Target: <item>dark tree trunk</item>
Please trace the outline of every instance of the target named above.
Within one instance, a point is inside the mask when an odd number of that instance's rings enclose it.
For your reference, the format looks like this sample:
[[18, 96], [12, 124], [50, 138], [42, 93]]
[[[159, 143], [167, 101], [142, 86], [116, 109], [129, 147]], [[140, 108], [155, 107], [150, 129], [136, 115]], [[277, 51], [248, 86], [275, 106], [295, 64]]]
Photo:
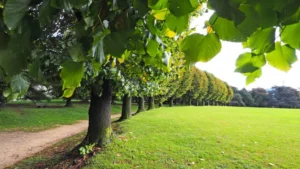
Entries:
[[200, 101], [196, 100], [196, 106], [199, 106], [199, 102]]
[[144, 98], [142, 95], [140, 98], [139, 96], [138, 103], [138, 109], [136, 113], [137, 114], [138, 113], [146, 111], [145, 110], [145, 103]]
[[119, 121], [122, 121], [130, 118], [131, 116], [131, 103], [132, 99], [131, 96], [130, 96], [127, 94], [123, 96], [122, 107], [122, 113], [120, 118]]
[[100, 96], [95, 86], [92, 86], [91, 93], [91, 99], [89, 111], [89, 123], [87, 135], [81, 145], [85, 145], [94, 144], [101, 146], [102, 146], [110, 142], [112, 132], [111, 123], [111, 115], [110, 110], [111, 112], [112, 91], [112, 88], [110, 82], [110, 81], [105, 79], [102, 86], [102, 95]]
[[173, 107], [174, 102], [173, 104], [174, 98], [172, 97], [170, 98], [169, 99], [169, 106], [172, 107]]
[[150, 110], [154, 109], [155, 105], [154, 104], [154, 97], [149, 97], [148, 102], [148, 109], [146, 110]]
[[65, 107], [72, 107], [73, 106], [72, 102], [72, 98], [67, 98], [66, 101]]
[[192, 104], [192, 99], [190, 97], [188, 100], [188, 106], [191, 106]]
[[159, 102], [158, 105], [159, 109], [161, 107], [163, 107], [163, 103], [161, 102]]
[[112, 95], [112, 99], [111, 104], [113, 105], [117, 104], [115, 102], [116, 98], [115, 94], [113, 97]]

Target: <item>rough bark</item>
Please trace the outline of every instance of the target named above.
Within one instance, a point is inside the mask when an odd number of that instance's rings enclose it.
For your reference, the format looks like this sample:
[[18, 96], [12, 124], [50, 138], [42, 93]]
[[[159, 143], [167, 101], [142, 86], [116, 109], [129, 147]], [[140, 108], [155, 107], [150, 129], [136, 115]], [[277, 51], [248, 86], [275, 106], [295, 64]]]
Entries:
[[127, 94], [123, 96], [122, 103], [122, 113], [120, 118], [119, 121], [122, 121], [130, 118], [131, 116], [131, 105], [132, 97], [129, 95]]
[[154, 97], [149, 97], [148, 102], [148, 109], [146, 110], [150, 110], [154, 109], [155, 105], [154, 104]]
[[65, 107], [72, 107], [73, 106], [72, 102], [72, 98], [67, 98], [66, 101]]
[[92, 86], [91, 91], [91, 99], [89, 111], [89, 122], [88, 131], [86, 136], [84, 140], [81, 144], [82, 145], [96, 144], [97, 145], [102, 146], [110, 142], [112, 132], [111, 123], [111, 115], [110, 111], [111, 111], [112, 90], [111, 85], [109, 80], [104, 80], [102, 87], [102, 94], [103, 95], [99, 96], [96, 86]]
[[138, 109], [136, 113], [136, 114], [142, 112], [146, 111], [145, 110], [145, 104], [144, 97], [139, 97], [138, 100]]

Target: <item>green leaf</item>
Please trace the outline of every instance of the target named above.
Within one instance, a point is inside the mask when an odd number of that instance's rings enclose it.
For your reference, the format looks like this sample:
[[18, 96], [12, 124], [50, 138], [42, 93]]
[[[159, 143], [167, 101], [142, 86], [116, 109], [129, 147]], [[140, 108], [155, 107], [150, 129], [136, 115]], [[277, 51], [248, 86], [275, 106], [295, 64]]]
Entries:
[[32, 77], [36, 77], [35, 78], [39, 76], [40, 66], [40, 60], [38, 59], [34, 61], [29, 67], [29, 73]]
[[61, 97], [65, 98], [69, 98], [72, 97], [76, 88], [68, 88], [63, 91], [63, 96]]
[[15, 29], [18, 26], [25, 15], [28, 9], [29, 4], [31, 0], [7, 0], [5, 5], [4, 12], [4, 20], [8, 28], [11, 30]]
[[119, 32], [114, 32], [110, 34], [106, 36], [105, 35], [104, 42], [105, 52], [106, 52], [116, 57], [121, 57], [125, 50], [125, 42], [123, 38]]
[[155, 40], [149, 40], [147, 46], [147, 52], [150, 56], [155, 57], [157, 55], [159, 47], [159, 43]]
[[192, 63], [202, 61], [202, 62], [206, 62], [210, 60], [220, 52], [221, 48], [221, 43], [217, 35], [215, 34], [209, 34], [205, 36], [200, 34], [192, 34], [184, 39], [181, 44], [180, 46], [180, 50], [184, 53], [187, 61], [188, 62]]
[[104, 45], [103, 41], [104, 37], [110, 33], [111, 32], [107, 29], [102, 32], [97, 33], [94, 37], [93, 45], [92, 50], [92, 56], [96, 58], [95, 60], [101, 63], [103, 63], [105, 61], [106, 57], [104, 51]]
[[51, 22], [51, 21], [55, 15], [59, 10], [55, 8], [50, 5], [50, 0], [44, 0], [39, 10], [39, 16], [38, 18], [41, 24], [44, 25]]
[[262, 73], [262, 70], [261, 69], [257, 69], [257, 70], [248, 75], [246, 79], [246, 85], [248, 85], [254, 82], [257, 78], [261, 77]]
[[237, 25], [238, 30], [240, 30], [240, 32], [246, 36], [249, 36], [257, 30], [260, 26], [260, 21], [259, 16], [257, 12], [254, 7], [250, 5], [242, 4], [239, 8], [239, 10], [243, 12], [245, 14], [245, 18], [241, 23]]
[[15, 93], [24, 94], [28, 89], [30, 84], [22, 75], [18, 74], [18, 75], [13, 76], [11, 80], [11, 84], [10, 82], [12, 92]]
[[255, 71], [259, 69], [259, 68], [254, 66], [252, 62], [248, 62], [250, 63], [247, 63], [235, 69], [235, 72], [244, 73], [250, 73]]
[[177, 33], [180, 33], [186, 30], [187, 28], [188, 30], [189, 24], [189, 15], [181, 16], [182, 17], [177, 17], [170, 13], [166, 18], [166, 24], [169, 29]]
[[133, 3], [134, 9], [135, 7], [138, 11], [141, 17], [142, 16], [143, 16], [150, 10], [148, 6], [148, 2], [147, 1], [149, 0], [134, 0]]
[[236, 61], [236, 67], [239, 67], [247, 63], [251, 62], [252, 56], [252, 54], [248, 52], [240, 55], [239, 56]]
[[95, 21], [93, 17], [85, 17], [84, 20], [86, 24], [87, 27], [93, 27], [94, 25], [94, 21]]
[[5, 33], [1, 31], [0, 32], [0, 51], [2, 49], [6, 49], [8, 45], [9, 40], [9, 36]]
[[82, 46], [80, 43], [78, 43], [74, 45], [68, 50], [68, 52], [72, 58], [74, 62], [80, 62], [85, 60], [86, 59], [85, 56]]
[[60, 74], [60, 76], [63, 82], [63, 91], [64, 89], [80, 87], [80, 83], [83, 77], [84, 73], [84, 68], [83, 63], [75, 62], [71, 61], [67, 61], [62, 64], [62, 70]]
[[238, 29], [236, 27], [234, 21], [231, 21], [227, 19], [217, 16], [217, 15], [215, 12], [211, 17], [209, 21], [209, 22], [213, 29], [218, 35], [220, 38], [220, 39], [228, 41], [237, 42], [242, 42], [247, 40], [246, 36]]
[[280, 21], [283, 25], [287, 25], [291, 24], [298, 23], [300, 19], [300, 8], [298, 8], [298, 9], [293, 15], [289, 16], [284, 15], [284, 13], [281, 13], [279, 17], [280, 17]]
[[266, 63], [265, 55], [263, 54], [259, 55], [256, 55], [252, 56], [251, 60], [254, 66], [259, 67], [259, 68], [263, 67]]
[[1, 51], [0, 49], [0, 65], [4, 70], [8, 76], [12, 76], [18, 74], [24, 69], [27, 67], [26, 56], [22, 55], [20, 55], [16, 54], [11, 51], [7, 50]]
[[151, 14], [153, 15], [155, 19], [163, 21], [167, 18], [165, 17], [171, 12], [166, 8], [159, 10], [152, 10]]
[[282, 31], [281, 36], [281, 40], [286, 43], [290, 45], [292, 47], [298, 49], [300, 49], [300, 40], [299, 36], [300, 30], [300, 23], [296, 23], [298, 24], [287, 25]]
[[277, 25], [277, 23], [278, 21], [276, 12], [272, 10], [272, 9], [265, 6], [259, 5], [258, 4], [255, 8], [258, 13], [260, 17], [260, 24], [262, 28], [267, 28]]
[[253, 53], [258, 54], [264, 53], [269, 50], [274, 50], [275, 32], [275, 28], [266, 28], [268, 29], [264, 29], [256, 31], [255, 33], [248, 38], [247, 42], [249, 46]]
[[172, 14], [178, 17], [190, 14], [191, 13], [198, 7], [194, 5], [198, 3], [198, 0], [170, 0], [168, 6], [168, 8]]
[[228, 0], [209, 0], [209, 5], [214, 9], [218, 15], [219, 16], [223, 18], [227, 19], [236, 23], [236, 25], [240, 24], [245, 18], [245, 14], [243, 13], [238, 9], [237, 10], [237, 6], [239, 6], [239, 3], [238, 5], [234, 4], [232, 4], [232, 2]]
[[269, 64], [278, 69], [286, 72], [290, 70], [292, 64], [297, 61], [296, 53], [295, 50], [287, 45], [281, 46], [280, 42], [277, 42], [275, 45], [275, 50], [271, 52], [266, 55], [266, 58]]
[[73, 7], [74, 7], [78, 9], [79, 9], [84, 6], [85, 7], [84, 5], [91, 5], [92, 4], [92, 0], [69, 0], [69, 1]]
[[148, 15], [147, 18], [147, 26], [149, 31], [153, 34], [157, 34], [158, 30], [155, 26], [155, 17], [151, 15]]
[[5, 97], [9, 97], [7, 96], [11, 95], [12, 91], [11, 92], [11, 88], [8, 88], [3, 91], [3, 96]]
[[165, 8], [167, 8], [168, 2], [168, 0], [148, 0], [148, 5], [151, 9], [158, 10]]
[[283, 3], [281, 4], [277, 2], [276, 4], [280, 7], [280, 10], [278, 10], [278, 14], [279, 18], [282, 22], [281, 21], [282, 25], [284, 25], [293, 24], [299, 22], [300, 17], [299, 14], [300, 10], [299, 5], [300, 7], [300, 1], [296, 0], [294, 0], [289, 1], [283, 1]]
[[257, 70], [262, 67], [266, 64], [265, 56], [263, 55], [255, 55], [251, 53], [246, 52], [246, 53], [240, 55], [236, 61], [236, 68], [235, 72], [246, 73], [251, 73]]
[[72, 3], [71, 5], [70, 0], [51, 0], [50, 2], [51, 6], [59, 9], [71, 10], [72, 8]]

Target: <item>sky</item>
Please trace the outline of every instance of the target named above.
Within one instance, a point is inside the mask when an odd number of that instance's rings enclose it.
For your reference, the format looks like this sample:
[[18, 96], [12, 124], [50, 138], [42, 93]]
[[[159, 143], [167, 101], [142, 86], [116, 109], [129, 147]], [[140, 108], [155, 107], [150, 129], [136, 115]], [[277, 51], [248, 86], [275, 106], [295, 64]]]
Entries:
[[[217, 77], [231, 85], [236, 87], [240, 89], [245, 88], [249, 90], [253, 88], [261, 87], [268, 89], [275, 85], [280, 86], [284, 85], [285, 86], [289, 86], [295, 88], [300, 88], [300, 76], [299, 78], [300, 70], [300, 60], [292, 65], [292, 69], [287, 73], [276, 69], [269, 65], [264, 66], [262, 70], [263, 74], [261, 77], [251, 84], [246, 85], [246, 77], [239, 73], [234, 73], [235, 67], [235, 62], [239, 55], [245, 52], [249, 51], [249, 49], [243, 49], [242, 45], [241, 43], [237, 43], [222, 41], [222, 50], [217, 56], [207, 63], [201, 63], [199, 62], [195, 65], [202, 70], [205, 70], [213, 74]], [[211, 11], [191, 21], [191, 28], [196, 28], [196, 32], [203, 34], [206, 34], [206, 29], [203, 29], [204, 25], [204, 21], [208, 20], [212, 13]], [[300, 51], [297, 51], [298, 59], [300, 55]]]

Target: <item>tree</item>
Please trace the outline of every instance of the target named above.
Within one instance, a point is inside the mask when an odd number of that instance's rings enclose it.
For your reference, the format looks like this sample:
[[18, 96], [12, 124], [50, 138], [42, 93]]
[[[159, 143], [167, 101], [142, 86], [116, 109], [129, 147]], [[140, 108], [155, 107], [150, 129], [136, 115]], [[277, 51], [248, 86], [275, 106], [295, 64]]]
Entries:
[[[171, 99], [175, 98], [179, 98], [183, 96], [187, 91], [191, 89], [194, 75], [194, 72], [190, 71], [191, 70], [186, 70], [183, 75], [180, 81], [180, 83], [178, 83], [180, 87], [179, 87], [171, 98]], [[174, 105], [171, 103], [170, 106]], [[172, 102], [174, 101], [170, 101]]]
[[[128, 53], [132, 57], [141, 57], [144, 61], [167, 71], [171, 54], [164, 54], [172, 49], [184, 53], [187, 64], [199, 61], [209, 61], [221, 51], [221, 40], [241, 42], [247, 47], [251, 49], [251, 53], [242, 54], [237, 61], [237, 71], [247, 76], [247, 83], [251, 82], [261, 75], [261, 68], [265, 65], [266, 61], [271, 65], [286, 72], [296, 60], [295, 49], [299, 49], [299, 38], [297, 39], [299, 24], [299, 0], [278, 1], [226, 0], [223, 4], [216, 0], [200, 1], [194, 0], [186, 1], [176, 0], [168, 1], [164, 0], [148, 1], [136, 0], [132, 1], [116, 0], [90, 0], [72, 1], [68, 0], [52, 1], [46, 0], [42, 2], [37, 0], [7, 0], [0, 2], [0, 65], [4, 72], [4, 78], [9, 85], [9, 92], [6, 92], [10, 98], [21, 96], [26, 92], [29, 86], [25, 71], [28, 67], [27, 61], [35, 44], [41, 37], [40, 33], [48, 23], [56, 23], [66, 19], [59, 17], [61, 13], [67, 13], [72, 18], [63, 34], [74, 34], [71, 52], [72, 59], [65, 60], [61, 65], [60, 76], [62, 80], [63, 96], [67, 98], [72, 96], [76, 88], [80, 87], [82, 80], [87, 73], [86, 69], [91, 68], [94, 75], [90, 77], [91, 101], [89, 112], [89, 128], [84, 144], [96, 143], [102, 145], [107, 139], [111, 132], [110, 121], [110, 108], [113, 80], [117, 73], [114, 69], [115, 60]], [[189, 31], [189, 20], [203, 5], [200, 3], [208, 3], [210, 8], [216, 11], [206, 24], [210, 29], [207, 35], [203, 35]], [[164, 38], [177, 39], [180, 45], [175, 47], [167, 41], [163, 41]], [[275, 42], [275, 31], [280, 28], [280, 42]], [[51, 24], [60, 26], [63, 24]]]
[[268, 101], [268, 93], [265, 89], [261, 88], [255, 88], [251, 90], [251, 94], [254, 100], [256, 106], [261, 107], [267, 107]]
[[197, 100], [201, 102], [202, 105], [204, 105], [204, 101], [206, 98], [207, 93], [208, 95], [208, 89], [209, 81], [207, 76], [205, 72], [201, 70], [199, 70], [199, 77], [201, 80], [201, 81], [200, 85], [201, 91], [197, 99]]
[[273, 107], [288, 108], [299, 108], [300, 106], [300, 102], [299, 91], [290, 87], [280, 86], [274, 86], [269, 92], [269, 105]]
[[234, 92], [231, 86], [229, 86], [226, 82], [225, 84], [227, 88], [228, 93], [226, 97], [225, 102], [226, 104], [230, 103], [233, 98], [235, 93]]
[[253, 98], [252, 97], [251, 93], [246, 90], [247, 89], [243, 89], [239, 91], [239, 93], [242, 97], [242, 99], [246, 106], [249, 107], [255, 106], [255, 102]]
[[217, 88], [217, 84], [215, 78], [213, 74], [206, 72], [205, 72], [208, 79], [208, 83], [209, 82], [207, 95], [205, 97], [205, 101], [206, 101], [208, 105], [214, 104], [215, 99], [217, 94], [218, 94]]
[[[193, 67], [191, 71], [192, 71], [194, 76], [193, 75], [192, 87], [190, 91], [188, 91], [189, 95], [189, 105], [191, 105], [192, 100], [194, 100], [198, 98], [201, 93], [201, 75], [199, 74], [199, 70], [197, 68]], [[198, 105], [198, 100], [196, 100], [196, 104]]]
[[244, 102], [243, 101], [242, 97], [239, 93], [235, 93], [230, 103], [232, 106], [246, 106]]

